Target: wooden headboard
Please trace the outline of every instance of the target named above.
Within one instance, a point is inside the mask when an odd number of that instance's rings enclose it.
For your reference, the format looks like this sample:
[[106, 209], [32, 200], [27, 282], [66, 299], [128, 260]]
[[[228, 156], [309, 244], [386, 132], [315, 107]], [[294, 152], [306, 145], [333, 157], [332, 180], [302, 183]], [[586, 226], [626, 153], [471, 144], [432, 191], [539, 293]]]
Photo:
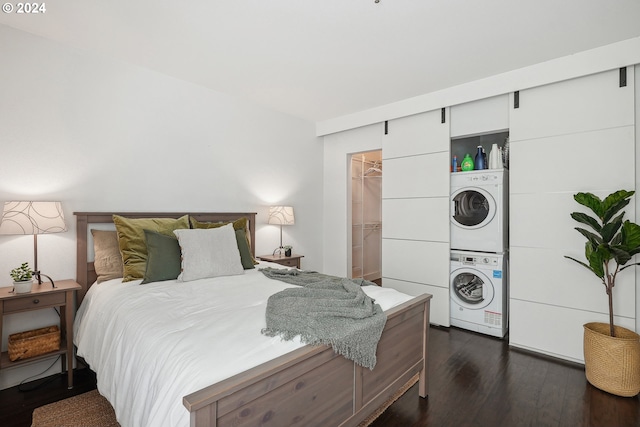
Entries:
[[256, 213], [187, 213], [145, 212], [141, 213], [123, 212], [115, 212], [111, 213], [101, 212], [73, 212], [76, 217], [77, 225], [76, 231], [77, 235], [77, 271], [76, 280], [83, 288], [77, 292], [78, 306], [91, 285], [95, 282], [97, 277], [93, 263], [93, 261], [88, 260], [88, 245], [93, 243], [89, 241], [89, 231], [91, 228], [91, 224], [113, 224], [113, 214], [131, 218], [178, 218], [185, 215], [192, 217], [198, 221], [207, 222], [229, 222], [244, 217], [248, 219], [249, 225], [251, 248], [251, 252], [255, 257], [255, 221]]

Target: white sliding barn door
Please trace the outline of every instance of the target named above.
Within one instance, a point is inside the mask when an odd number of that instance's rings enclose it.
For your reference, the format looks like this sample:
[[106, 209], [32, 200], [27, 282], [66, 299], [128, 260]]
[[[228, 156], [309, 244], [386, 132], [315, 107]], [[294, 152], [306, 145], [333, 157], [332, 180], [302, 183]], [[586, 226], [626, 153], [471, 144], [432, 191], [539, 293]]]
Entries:
[[449, 121], [442, 122], [442, 110], [436, 110], [389, 121], [382, 140], [384, 172], [382, 199], [383, 230], [382, 235], [382, 286], [391, 287], [412, 295], [427, 293], [433, 294], [430, 322], [449, 327], [449, 162]]
[[[633, 68], [628, 68], [626, 86], [620, 86], [620, 70], [615, 70], [526, 90], [511, 95], [510, 108], [510, 344], [583, 363], [582, 324], [593, 321], [607, 321], [607, 299], [603, 286], [596, 276], [563, 255], [569, 255], [579, 259], [584, 259], [584, 238], [573, 228], [579, 225], [569, 216], [572, 211], [585, 211], [572, 199], [576, 192], [591, 192], [601, 197], [620, 189], [635, 190], [634, 123], [634, 93]], [[614, 304], [617, 324], [635, 330], [635, 275], [626, 271], [618, 276]], [[635, 203], [626, 207], [627, 217], [635, 220]]]

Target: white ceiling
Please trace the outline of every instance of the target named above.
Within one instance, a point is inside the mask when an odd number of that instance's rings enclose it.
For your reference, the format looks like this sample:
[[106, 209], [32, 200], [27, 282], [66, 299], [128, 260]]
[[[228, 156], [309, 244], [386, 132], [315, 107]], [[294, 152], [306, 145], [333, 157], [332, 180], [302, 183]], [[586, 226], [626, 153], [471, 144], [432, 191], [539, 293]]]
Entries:
[[640, 36], [640, 0], [380, 0], [378, 4], [373, 0], [190, 0], [59, 0], [46, 3], [46, 13], [37, 15], [0, 14], [0, 23], [70, 45], [151, 69], [225, 93], [239, 96], [283, 112], [314, 121], [320, 121], [371, 108], [623, 40]]

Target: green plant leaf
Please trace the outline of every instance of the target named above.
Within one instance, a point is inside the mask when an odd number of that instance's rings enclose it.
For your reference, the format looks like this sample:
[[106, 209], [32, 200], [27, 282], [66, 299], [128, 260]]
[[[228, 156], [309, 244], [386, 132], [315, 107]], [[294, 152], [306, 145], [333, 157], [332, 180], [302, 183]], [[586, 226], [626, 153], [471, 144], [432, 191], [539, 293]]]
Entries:
[[585, 242], [585, 257], [591, 269], [596, 275], [602, 279], [605, 275], [604, 270], [604, 263], [611, 259], [610, 253], [601, 245], [594, 245], [590, 242]]
[[[614, 205], [607, 210], [605, 212], [601, 220], [605, 223], [609, 221], [613, 215], [614, 215], [628, 205], [630, 201], [628, 200], [623, 200]], [[625, 212], [623, 211], [620, 215], [624, 216]]]
[[620, 228], [622, 227], [622, 218], [625, 214], [623, 213], [617, 217], [611, 222], [605, 224], [600, 231], [600, 234], [602, 238], [603, 242], [611, 242]]
[[602, 215], [600, 218], [605, 222], [606, 222], [629, 203], [629, 199], [634, 195], [634, 191], [620, 190], [615, 192], [608, 195], [602, 202]]
[[[597, 273], [587, 264], [581, 261], [569, 256], [565, 255], [564, 257], [573, 261], [581, 265], [593, 273], [597, 275]], [[599, 277], [602, 279], [602, 277], [598, 276]]]
[[623, 265], [630, 261], [632, 257], [632, 255], [622, 246], [617, 246], [615, 247], [610, 247], [610, 251], [618, 265]]
[[626, 246], [629, 251], [637, 251], [640, 247], [640, 226], [627, 220], [623, 223], [621, 232], [622, 240], [622, 245]]
[[586, 206], [594, 212], [598, 218], [602, 218], [604, 212], [602, 204], [602, 200], [598, 197], [591, 193], [583, 193], [581, 192], [574, 195], [574, 200], [580, 204]]
[[579, 232], [585, 237], [586, 237], [588, 241], [592, 243], [594, 247], [596, 247], [601, 244], [603, 243], [603, 242], [602, 238], [598, 235], [594, 233], [582, 228], [576, 227], [575, 229]]
[[591, 269], [599, 278], [604, 279], [604, 266], [605, 258], [597, 251], [591, 251], [587, 257]]
[[639, 253], [640, 253], [640, 248], [634, 250], [628, 251], [629, 253], [632, 257]]
[[614, 246], [618, 246], [622, 245], [622, 233], [617, 233], [611, 241], [610, 244]]
[[596, 249], [597, 253], [598, 252], [602, 259], [605, 263], [614, 258], [613, 254], [611, 252], [611, 246], [608, 244], [600, 244]]
[[598, 220], [584, 213], [578, 212], [571, 213], [571, 217], [575, 220], [581, 223], [588, 225], [598, 232], [600, 232], [601, 228], [602, 228]]
[[628, 265], [627, 265], [621, 268], [620, 267], [620, 271], [621, 271], [629, 267], [635, 266], [636, 265], [640, 265], [640, 263], [633, 263]]

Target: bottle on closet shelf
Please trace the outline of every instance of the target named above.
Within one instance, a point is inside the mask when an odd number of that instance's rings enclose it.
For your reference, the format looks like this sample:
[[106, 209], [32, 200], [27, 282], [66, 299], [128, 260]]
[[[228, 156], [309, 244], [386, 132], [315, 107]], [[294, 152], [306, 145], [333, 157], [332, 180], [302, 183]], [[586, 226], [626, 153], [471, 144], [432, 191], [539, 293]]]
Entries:
[[488, 169], [488, 164], [487, 155], [485, 151], [484, 147], [482, 148], [483, 166], [484, 166], [483, 169]]
[[451, 171], [455, 173], [456, 171], [457, 173], [457, 155], [456, 157], [454, 154], [452, 163], [452, 167]]
[[474, 169], [476, 170], [480, 170], [485, 169], [485, 165], [482, 146], [480, 145], [478, 146], [477, 147], [477, 152], [475, 156]]
[[463, 159], [461, 163], [461, 170], [464, 171], [469, 171], [474, 170], [474, 162], [469, 153], [467, 153]]
[[502, 160], [502, 157], [500, 149], [496, 143], [495, 142], [492, 146], [489, 156], [489, 169], [500, 169], [502, 168], [501, 164]]

